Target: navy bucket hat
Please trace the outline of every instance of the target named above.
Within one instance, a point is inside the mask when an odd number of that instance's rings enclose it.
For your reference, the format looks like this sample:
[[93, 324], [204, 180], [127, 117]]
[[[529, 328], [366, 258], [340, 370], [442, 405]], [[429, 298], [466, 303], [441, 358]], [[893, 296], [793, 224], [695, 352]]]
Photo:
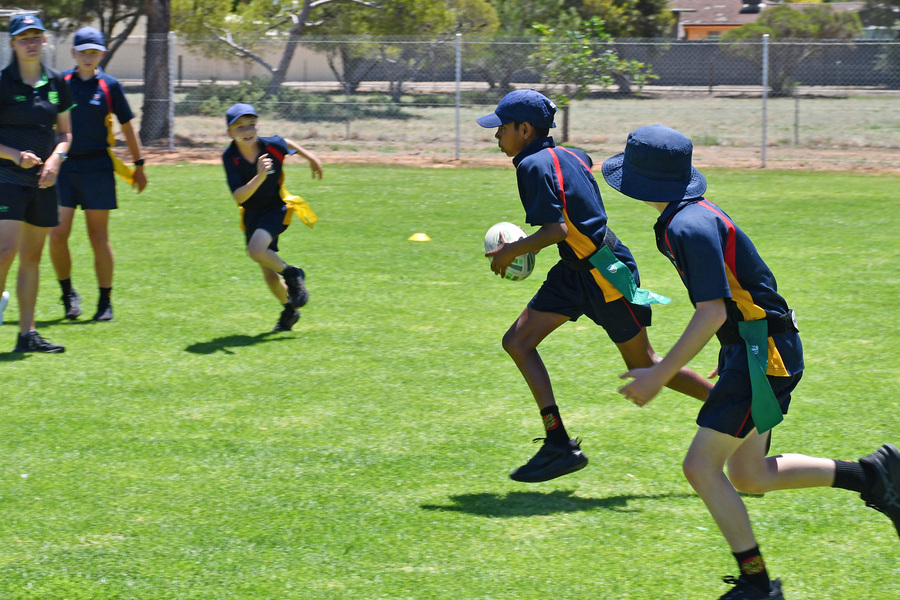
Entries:
[[501, 100], [493, 113], [477, 119], [476, 122], [483, 127], [488, 128], [498, 127], [511, 122], [527, 122], [536, 127], [555, 128], [554, 117], [558, 107], [547, 97], [533, 89], [527, 90], [517, 90], [509, 93]]
[[613, 188], [628, 196], [642, 201], [659, 202], [669, 202], [702, 197], [708, 187], [705, 178], [692, 164], [692, 141], [676, 130], [660, 125], [641, 127], [630, 133], [627, 139], [625, 151], [606, 160], [601, 168], [604, 179]]
[[11, 17], [10, 21], [9, 32], [9, 36], [15, 36], [25, 31], [32, 29], [43, 31], [47, 31], [38, 15], [28, 13], [30, 14], [17, 14]]

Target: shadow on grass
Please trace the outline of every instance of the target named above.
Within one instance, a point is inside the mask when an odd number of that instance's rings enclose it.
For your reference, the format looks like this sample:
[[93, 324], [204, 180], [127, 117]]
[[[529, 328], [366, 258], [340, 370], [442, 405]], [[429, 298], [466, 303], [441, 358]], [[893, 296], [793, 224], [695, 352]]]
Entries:
[[269, 331], [254, 336], [241, 334], [225, 336], [211, 340], [207, 342], [200, 342], [187, 346], [185, 350], [192, 353], [209, 355], [220, 351], [226, 354], [234, 354], [233, 348], [247, 347], [266, 342], [283, 341], [292, 338], [274, 338], [270, 339], [270, 336], [281, 332]]
[[637, 511], [628, 507], [629, 500], [650, 500], [666, 498], [682, 498], [693, 497], [689, 494], [628, 495], [603, 498], [586, 498], [573, 496], [574, 491], [554, 491], [549, 493], [535, 492], [514, 492], [504, 495], [492, 493], [464, 494], [449, 497], [453, 504], [448, 506], [432, 505], [422, 505], [421, 509], [441, 511], [459, 512], [488, 517], [515, 517], [549, 515], [559, 513], [566, 513], [601, 509], [622, 512]]

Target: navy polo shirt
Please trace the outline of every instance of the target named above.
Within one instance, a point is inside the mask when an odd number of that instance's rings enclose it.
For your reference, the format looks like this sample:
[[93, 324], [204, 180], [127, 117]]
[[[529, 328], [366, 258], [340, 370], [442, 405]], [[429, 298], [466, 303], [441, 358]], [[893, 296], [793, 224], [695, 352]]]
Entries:
[[[75, 68], [64, 71], [63, 76], [71, 75], [68, 82], [75, 104], [71, 116], [73, 139], [69, 154], [75, 156], [109, 148], [108, 133], [105, 121], [111, 104], [112, 110], [121, 125], [133, 119], [135, 115], [130, 108], [121, 85], [117, 79], [105, 73], [98, 67], [98, 74], [85, 81], [78, 76]], [[109, 99], [100, 83], [101, 78], [109, 91]]]
[[[51, 155], [57, 143], [57, 116], [73, 107], [72, 95], [60, 72], [42, 65], [43, 72], [41, 81], [33, 88], [22, 80], [16, 60], [12, 60], [10, 64], [0, 72], [0, 144], [20, 150], [30, 150], [45, 160]], [[17, 167], [15, 161], [0, 158], [0, 182], [36, 187], [41, 167], [37, 166], [27, 170]]]
[[[607, 232], [607, 218], [599, 187], [591, 169], [593, 160], [583, 151], [556, 146], [552, 137], [546, 137], [532, 143], [514, 158], [519, 194], [526, 213], [526, 221], [534, 227], [549, 223], [565, 222], [569, 228], [566, 240], [558, 243], [559, 256], [564, 259], [574, 260], [586, 257], [601, 247]], [[631, 270], [639, 284], [637, 265], [628, 247], [617, 240], [611, 248], [618, 259]], [[560, 174], [563, 181], [563, 188], [559, 184]]]
[[[247, 210], [257, 210], [284, 203], [280, 195], [280, 189], [283, 178], [283, 161], [289, 152], [284, 140], [280, 135], [270, 137], [258, 137], [260, 153], [268, 153], [273, 161], [274, 174], [269, 174], [252, 196], [241, 205]], [[228, 184], [232, 193], [237, 189], [247, 184], [257, 173], [256, 162], [250, 163], [243, 158], [233, 141], [230, 146], [224, 151], [222, 156]]]
[[[727, 324], [785, 314], [789, 310], [787, 302], [777, 291], [777, 284], [774, 276], [747, 235], [735, 224], [721, 208], [703, 198], [670, 203], [657, 220], [655, 230], [658, 249], [673, 263], [682, 279], [693, 305], [701, 302], [724, 299], [727, 311]], [[772, 337], [776, 350], [789, 375], [803, 371], [804, 366], [801, 342], [798, 334], [791, 332]], [[720, 356], [720, 371], [725, 367], [747, 371], [746, 349], [743, 343], [724, 347]], [[770, 348], [770, 366], [775, 358]]]

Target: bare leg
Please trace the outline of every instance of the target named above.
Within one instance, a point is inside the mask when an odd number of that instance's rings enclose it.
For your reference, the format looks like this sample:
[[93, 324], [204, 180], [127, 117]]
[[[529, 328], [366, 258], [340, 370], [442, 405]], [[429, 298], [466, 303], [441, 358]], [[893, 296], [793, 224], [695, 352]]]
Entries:
[[0, 293], [5, 292], [7, 278], [9, 270], [17, 254], [23, 225], [22, 221], [4, 220], [0, 220]]
[[526, 307], [503, 337], [503, 348], [509, 354], [516, 364], [532, 392], [539, 408], [543, 409], [556, 404], [549, 375], [536, 347], [553, 331], [569, 320], [566, 316], [554, 313], [540, 312]]
[[87, 229], [94, 256], [94, 266], [99, 288], [111, 288], [113, 282], [114, 256], [109, 237], [108, 224], [110, 210], [85, 210]]
[[60, 224], [50, 229], [49, 238], [49, 247], [51, 260], [58, 280], [65, 280], [71, 278], [72, 261], [69, 249], [68, 242], [70, 236], [74, 218], [75, 209], [70, 207], [60, 207]]
[[39, 267], [44, 244], [50, 228], [42, 227], [36, 227], [26, 223], [22, 227], [22, 233], [19, 250], [19, 267], [17, 283], [17, 295], [19, 303], [20, 325], [20, 333], [26, 333], [35, 328], [35, 309], [39, 283]]
[[286, 286], [280, 275], [268, 267], [261, 266], [262, 271], [267, 285], [272, 293], [282, 305], [288, 302], [288, 296]]

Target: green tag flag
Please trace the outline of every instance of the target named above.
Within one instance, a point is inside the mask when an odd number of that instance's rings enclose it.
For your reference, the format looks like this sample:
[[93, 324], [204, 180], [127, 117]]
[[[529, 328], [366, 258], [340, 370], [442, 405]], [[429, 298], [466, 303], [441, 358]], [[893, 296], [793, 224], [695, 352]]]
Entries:
[[766, 319], [750, 321], [742, 321], [738, 323], [739, 333], [747, 348], [748, 364], [752, 391], [751, 414], [759, 434], [765, 433], [783, 420], [783, 414], [766, 375], [768, 355], [768, 324]]
[[628, 267], [618, 260], [608, 246], [604, 246], [589, 258], [589, 262], [623, 295], [628, 302], [639, 305], [658, 304], [668, 304], [672, 299], [641, 288], [637, 287], [632, 274]]

